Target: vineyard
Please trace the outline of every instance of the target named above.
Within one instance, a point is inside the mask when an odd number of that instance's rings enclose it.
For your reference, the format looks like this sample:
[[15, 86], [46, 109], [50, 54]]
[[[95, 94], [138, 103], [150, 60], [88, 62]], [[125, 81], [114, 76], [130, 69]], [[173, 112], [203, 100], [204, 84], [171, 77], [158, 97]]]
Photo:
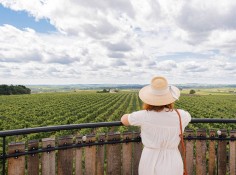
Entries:
[[[138, 97], [138, 92], [132, 91], [123, 92], [115, 93], [76, 92], [62, 93], [50, 93], [26, 95], [4, 96], [0, 96], [0, 130], [5, 130], [53, 125], [60, 125], [67, 124], [112, 121], [120, 120], [121, 116], [126, 113], [130, 113], [133, 111], [142, 109], [142, 103]], [[180, 99], [176, 104], [176, 108], [181, 108], [189, 111], [193, 118], [236, 118], [236, 100], [235, 95], [182, 95]], [[232, 129], [234, 124], [191, 124], [187, 127], [194, 129], [201, 128], [221, 128]], [[136, 127], [120, 127], [119, 130], [131, 130]], [[37, 135], [31, 135], [32, 139]]]

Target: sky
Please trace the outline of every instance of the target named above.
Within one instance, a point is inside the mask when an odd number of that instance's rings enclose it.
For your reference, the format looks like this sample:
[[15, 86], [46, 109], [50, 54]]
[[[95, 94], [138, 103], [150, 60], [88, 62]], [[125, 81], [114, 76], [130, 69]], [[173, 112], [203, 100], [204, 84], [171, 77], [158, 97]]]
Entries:
[[148, 84], [153, 76], [163, 76], [167, 78], [170, 84], [199, 83], [204, 84], [236, 84], [236, 0], [209, 0], [205, 1], [193, 0], [102, 0], [29, 0], [0, 0], [0, 84], [101, 84], [105, 83], [114, 84]]

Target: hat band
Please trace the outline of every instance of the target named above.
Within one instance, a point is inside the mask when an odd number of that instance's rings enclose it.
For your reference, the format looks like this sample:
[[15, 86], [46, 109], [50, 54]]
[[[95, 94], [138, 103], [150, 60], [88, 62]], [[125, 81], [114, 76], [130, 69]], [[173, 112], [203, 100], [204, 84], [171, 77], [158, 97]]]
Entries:
[[178, 100], [178, 96], [173, 89], [172, 86], [168, 86], [166, 89], [162, 90], [156, 90], [152, 88], [151, 89], [151, 93], [155, 95], [163, 95], [168, 93], [169, 91], [171, 93], [172, 97], [176, 99], [177, 100]]
[[169, 91], [169, 87], [165, 88], [167, 89], [161, 90], [156, 90], [152, 88], [151, 89], [151, 93], [155, 95], [163, 95], [168, 93]]

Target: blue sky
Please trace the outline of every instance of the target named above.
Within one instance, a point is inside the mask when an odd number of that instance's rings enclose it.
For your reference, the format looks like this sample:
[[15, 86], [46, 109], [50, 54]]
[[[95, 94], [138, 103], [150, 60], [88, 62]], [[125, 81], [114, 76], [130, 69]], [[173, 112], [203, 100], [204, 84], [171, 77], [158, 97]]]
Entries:
[[92, 83], [122, 83], [147, 84], [154, 75], [163, 75], [172, 83], [187, 83], [236, 84], [236, 13], [235, 15], [236, 2], [229, 0], [211, 0], [205, 1], [191, 0], [187, 1], [155, 0], [140, 1], [134, 0], [97, 1], [93, 0], [82, 1], [64, 0], [57, 2], [50, 0], [36, 0], [28, 1], [0, 0], [0, 84], [71, 84]]
[[46, 33], [55, 32], [57, 31], [55, 27], [52, 25], [50, 23], [48, 19], [42, 19], [36, 20], [35, 17], [32, 16], [25, 11], [15, 11], [8, 8], [6, 8], [1, 5], [0, 6], [0, 25], [8, 24], [13, 26], [19, 29], [23, 30], [26, 28], [30, 28], [40, 33]]

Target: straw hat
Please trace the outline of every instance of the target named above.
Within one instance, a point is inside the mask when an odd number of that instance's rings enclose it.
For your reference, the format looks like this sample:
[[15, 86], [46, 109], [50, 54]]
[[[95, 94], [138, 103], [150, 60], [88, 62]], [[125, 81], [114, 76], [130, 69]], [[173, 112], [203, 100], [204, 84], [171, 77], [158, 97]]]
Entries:
[[168, 84], [167, 80], [164, 77], [158, 76], [156, 77], [155, 77], [151, 80], [151, 84], [142, 88], [139, 92], [139, 96], [142, 101], [147, 104], [156, 106], [160, 106], [172, 103], [177, 100], [178, 100], [180, 95], [180, 91], [177, 87], [168, 85]]

